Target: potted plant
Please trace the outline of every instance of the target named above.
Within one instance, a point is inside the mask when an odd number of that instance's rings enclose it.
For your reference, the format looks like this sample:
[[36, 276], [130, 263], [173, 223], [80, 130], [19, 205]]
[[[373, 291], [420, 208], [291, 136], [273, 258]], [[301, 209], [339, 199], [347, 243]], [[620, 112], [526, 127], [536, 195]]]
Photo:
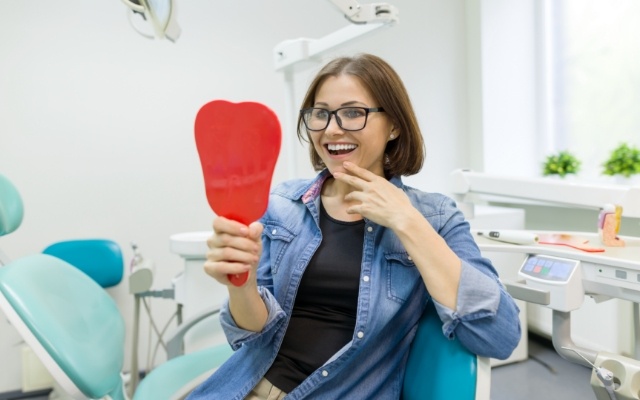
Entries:
[[568, 151], [561, 151], [555, 154], [548, 155], [543, 165], [543, 176], [558, 176], [562, 178], [570, 174], [576, 174], [580, 171], [581, 161]]
[[622, 143], [611, 152], [608, 160], [604, 163], [602, 172], [604, 175], [615, 176], [622, 176], [629, 179], [632, 175], [640, 174], [640, 149], [637, 148], [626, 143]]

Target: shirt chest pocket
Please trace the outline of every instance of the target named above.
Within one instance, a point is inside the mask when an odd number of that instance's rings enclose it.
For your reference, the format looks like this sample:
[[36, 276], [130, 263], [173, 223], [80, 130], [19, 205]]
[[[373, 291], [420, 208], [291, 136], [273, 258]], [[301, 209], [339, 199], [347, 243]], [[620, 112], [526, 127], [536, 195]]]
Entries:
[[415, 286], [416, 280], [421, 278], [413, 260], [409, 257], [407, 253], [385, 253], [385, 273], [387, 280], [387, 285], [386, 290], [388, 298], [397, 302], [402, 303], [408, 299]]
[[295, 236], [296, 235], [286, 228], [278, 224], [270, 223], [265, 223], [264, 234], [268, 239], [267, 249], [263, 251], [268, 251], [268, 255], [271, 265], [272, 273], [276, 274], [282, 262], [283, 257], [287, 249], [290, 245]]

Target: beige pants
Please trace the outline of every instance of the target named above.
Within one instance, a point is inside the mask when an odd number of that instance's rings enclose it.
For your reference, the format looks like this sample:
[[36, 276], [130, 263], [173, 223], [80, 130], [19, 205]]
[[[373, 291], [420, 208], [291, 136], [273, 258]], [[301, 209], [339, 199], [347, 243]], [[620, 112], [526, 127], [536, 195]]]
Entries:
[[265, 378], [262, 378], [258, 383], [248, 395], [244, 400], [282, 400], [287, 394], [273, 385]]

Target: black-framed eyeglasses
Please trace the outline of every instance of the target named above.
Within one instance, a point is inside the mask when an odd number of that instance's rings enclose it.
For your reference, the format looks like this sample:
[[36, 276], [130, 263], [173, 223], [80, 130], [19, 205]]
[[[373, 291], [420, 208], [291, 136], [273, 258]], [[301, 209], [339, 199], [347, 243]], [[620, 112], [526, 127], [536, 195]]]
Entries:
[[320, 131], [326, 129], [330, 122], [332, 115], [335, 115], [338, 126], [346, 131], [356, 131], [364, 129], [366, 125], [368, 114], [374, 112], [385, 112], [382, 107], [373, 108], [357, 107], [343, 107], [332, 111], [322, 108], [308, 108], [300, 110], [303, 122], [306, 128], [310, 131]]

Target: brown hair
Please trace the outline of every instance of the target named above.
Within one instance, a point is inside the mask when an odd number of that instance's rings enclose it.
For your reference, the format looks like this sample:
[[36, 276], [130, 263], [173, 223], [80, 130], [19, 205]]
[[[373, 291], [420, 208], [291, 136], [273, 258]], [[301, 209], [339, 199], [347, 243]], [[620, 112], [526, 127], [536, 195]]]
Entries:
[[[425, 146], [419, 126], [407, 92], [402, 81], [396, 72], [387, 62], [376, 56], [368, 54], [360, 54], [353, 57], [341, 57], [330, 62], [321, 69], [312, 82], [304, 98], [301, 109], [313, 107], [317, 90], [326, 78], [346, 74], [359, 78], [372, 97], [379, 103], [375, 106], [383, 107], [391, 122], [399, 131], [399, 136], [395, 139], [388, 142], [385, 152], [389, 159], [389, 163], [385, 163], [385, 172], [386, 176], [402, 175], [407, 176], [415, 174], [421, 170], [425, 156]], [[312, 145], [309, 146], [311, 162], [316, 171], [323, 169], [324, 164]], [[311, 142], [301, 117], [299, 115], [297, 135], [301, 141]]]

